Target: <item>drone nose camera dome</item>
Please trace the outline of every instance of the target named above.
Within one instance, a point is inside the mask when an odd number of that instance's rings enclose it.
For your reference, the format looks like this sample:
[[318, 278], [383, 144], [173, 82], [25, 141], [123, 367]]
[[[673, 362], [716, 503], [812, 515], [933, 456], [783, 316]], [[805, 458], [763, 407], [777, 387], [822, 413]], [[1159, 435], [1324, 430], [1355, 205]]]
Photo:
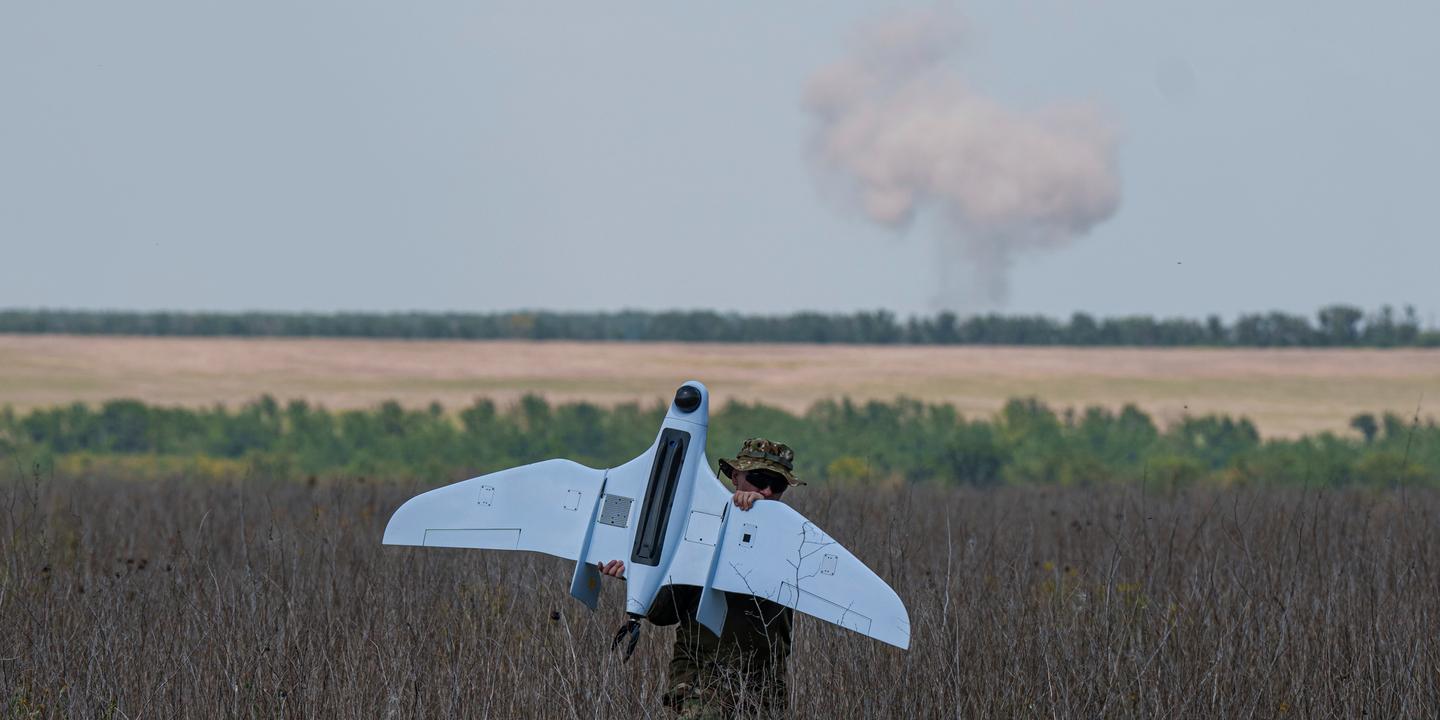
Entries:
[[701, 400], [701, 394], [698, 388], [692, 385], [687, 384], [680, 387], [675, 396], [675, 404], [682, 412], [690, 412], [699, 407]]

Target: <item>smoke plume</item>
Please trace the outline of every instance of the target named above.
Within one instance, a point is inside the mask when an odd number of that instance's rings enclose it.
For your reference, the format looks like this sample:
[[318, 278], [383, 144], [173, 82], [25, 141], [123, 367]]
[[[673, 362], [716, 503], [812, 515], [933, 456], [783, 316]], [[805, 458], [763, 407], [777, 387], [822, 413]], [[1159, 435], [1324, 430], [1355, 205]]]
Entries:
[[828, 177], [839, 178], [849, 196], [869, 219], [888, 227], [907, 228], [919, 213], [934, 209], [943, 235], [939, 240], [940, 291], [935, 303], [942, 308], [973, 309], [978, 305], [998, 306], [1006, 300], [1008, 267], [1018, 254], [1061, 246], [1113, 215], [1121, 201], [1114, 135], [1095, 110], [1085, 105], [1058, 106], [1033, 112], [1010, 110], [974, 91], [951, 65], [964, 40], [962, 23], [951, 12], [927, 11], [891, 16], [862, 28], [848, 57], [818, 72], [809, 83], [805, 105], [816, 119], [815, 158]]

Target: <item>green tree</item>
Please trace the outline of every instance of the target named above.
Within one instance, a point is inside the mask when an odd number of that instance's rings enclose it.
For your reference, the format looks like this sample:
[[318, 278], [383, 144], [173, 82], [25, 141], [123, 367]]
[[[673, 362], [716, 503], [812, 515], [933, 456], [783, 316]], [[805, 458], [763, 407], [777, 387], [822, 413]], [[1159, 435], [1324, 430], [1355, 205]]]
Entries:
[[1366, 444], [1372, 443], [1376, 436], [1379, 426], [1373, 414], [1367, 413], [1361, 413], [1352, 417], [1349, 423], [1350, 427], [1360, 432], [1362, 435]]

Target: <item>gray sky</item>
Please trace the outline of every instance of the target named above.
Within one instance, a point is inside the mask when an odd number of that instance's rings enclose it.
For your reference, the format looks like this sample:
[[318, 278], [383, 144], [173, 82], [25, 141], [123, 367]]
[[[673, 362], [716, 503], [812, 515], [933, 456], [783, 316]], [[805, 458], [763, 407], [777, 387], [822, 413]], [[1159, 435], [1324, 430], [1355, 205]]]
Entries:
[[[816, 122], [804, 107], [807, 82], [848, 53], [856, 28], [883, 15], [872, 2], [751, 3], [740, 8], [679, 3], [510, 3], [46, 2], [13, 0], [0, 5], [0, 307], [165, 309], [398, 310], [713, 308], [757, 312], [886, 308], [905, 314], [934, 310], [942, 220], [924, 211], [902, 230], [878, 225], [830, 191], [813, 157]], [[1309, 314], [1327, 302], [1415, 304], [1427, 320], [1440, 310], [1436, 167], [1440, 167], [1437, 4], [1162, 2], [975, 2], [953, 6], [965, 20], [964, 51], [946, 66], [986, 97], [1020, 114], [1074, 102], [1092, 107], [1115, 131], [1121, 189], [1118, 211], [1069, 243], [1011, 258], [1006, 312], [1188, 315], [1279, 309]]]

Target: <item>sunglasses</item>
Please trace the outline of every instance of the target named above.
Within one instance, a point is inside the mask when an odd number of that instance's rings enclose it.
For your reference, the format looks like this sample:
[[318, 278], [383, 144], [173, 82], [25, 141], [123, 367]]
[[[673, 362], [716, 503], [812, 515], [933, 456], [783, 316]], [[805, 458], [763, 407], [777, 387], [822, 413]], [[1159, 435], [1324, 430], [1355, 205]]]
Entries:
[[762, 490], [769, 486], [773, 496], [778, 497], [789, 487], [789, 482], [782, 476], [775, 472], [762, 470], [751, 470], [745, 472], [745, 481], [758, 489]]

